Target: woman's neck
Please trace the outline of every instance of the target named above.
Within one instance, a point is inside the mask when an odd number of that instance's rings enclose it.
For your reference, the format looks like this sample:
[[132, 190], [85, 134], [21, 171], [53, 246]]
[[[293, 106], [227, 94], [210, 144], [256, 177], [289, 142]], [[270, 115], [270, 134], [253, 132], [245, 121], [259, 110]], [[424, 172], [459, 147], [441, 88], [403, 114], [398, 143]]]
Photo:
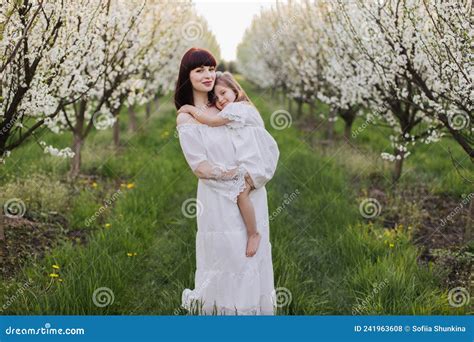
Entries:
[[193, 91], [193, 98], [194, 104], [196, 107], [200, 107], [205, 106], [208, 104], [208, 93], [206, 92]]

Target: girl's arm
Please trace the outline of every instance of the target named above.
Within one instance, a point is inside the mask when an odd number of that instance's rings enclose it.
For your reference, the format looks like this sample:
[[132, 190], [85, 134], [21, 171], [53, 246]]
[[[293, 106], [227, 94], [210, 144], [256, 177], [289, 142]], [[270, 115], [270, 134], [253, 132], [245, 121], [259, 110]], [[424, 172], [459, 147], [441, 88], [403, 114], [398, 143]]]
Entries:
[[217, 115], [213, 115], [205, 114], [204, 111], [198, 109], [198, 108], [194, 107], [194, 109], [191, 113], [195, 119], [199, 121], [199, 122], [213, 127], [220, 126], [224, 125], [230, 122], [231, 120], [221, 117]]
[[195, 115], [191, 113], [194, 117], [197, 120], [202, 123], [212, 127], [221, 126], [226, 124], [230, 122], [232, 120], [215, 115], [211, 115], [198, 113]]
[[190, 105], [184, 105], [178, 110], [178, 114], [180, 112], [186, 112], [190, 114], [198, 121], [209, 126], [215, 127], [224, 125], [230, 122], [232, 120], [215, 115], [213, 115], [205, 114], [203, 110], [201, 110], [194, 106]]

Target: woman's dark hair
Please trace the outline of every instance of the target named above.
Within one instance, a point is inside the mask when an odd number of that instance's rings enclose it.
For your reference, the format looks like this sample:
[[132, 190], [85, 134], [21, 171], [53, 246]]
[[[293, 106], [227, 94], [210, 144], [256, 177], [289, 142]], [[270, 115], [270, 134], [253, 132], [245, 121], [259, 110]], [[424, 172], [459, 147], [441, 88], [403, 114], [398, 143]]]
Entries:
[[[174, 100], [176, 109], [178, 109], [182, 106], [187, 104], [190, 105], [194, 105], [193, 96], [193, 91], [191, 82], [189, 76], [192, 70], [201, 66], [211, 66], [215, 67], [217, 63], [213, 55], [207, 50], [199, 48], [190, 48], [183, 56], [181, 61], [178, 78], [175, 91]], [[213, 102], [213, 92], [209, 92], [208, 97], [210, 102]]]

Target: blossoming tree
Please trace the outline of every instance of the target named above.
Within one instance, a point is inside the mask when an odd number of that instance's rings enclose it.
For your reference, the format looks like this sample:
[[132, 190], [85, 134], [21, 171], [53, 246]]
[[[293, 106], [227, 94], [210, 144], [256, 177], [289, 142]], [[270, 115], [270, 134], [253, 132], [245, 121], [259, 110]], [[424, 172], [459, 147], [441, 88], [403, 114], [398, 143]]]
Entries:
[[[361, 0], [328, 2], [322, 0], [308, 1], [280, 5], [275, 9], [265, 10], [255, 18], [239, 49], [239, 64], [246, 77], [256, 80], [267, 79], [280, 88], [291, 98], [310, 103], [317, 97], [339, 113], [346, 123], [345, 136], [349, 136], [351, 123], [364, 106], [370, 124], [388, 127], [391, 131], [390, 139], [392, 152], [383, 151], [380, 156], [395, 163], [394, 180], [399, 180], [404, 159], [410, 154], [409, 148], [418, 142], [433, 143], [449, 133], [469, 156], [473, 158], [472, 139], [472, 85], [473, 65], [471, 60], [474, 29], [472, 22], [472, 1], [439, 1], [409, 0], [365, 1]], [[249, 48], [260, 41], [272, 46], [264, 52]], [[263, 61], [254, 64], [252, 69], [250, 63], [255, 60]]]
[[[82, 147], [92, 129], [105, 129], [115, 124], [114, 139], [118, 143], [118, 117], [122, 107], [146, 103], [171, 89], [176, 77], [179, 61], [186, 48], [196, 44], [214, 49], [219, 49], [214, 37], [209, 31], [203, 18], [199, 17], [190, 1], [182, 1], [175, 3], [152, 0], [114, 1], [65, 0], [60, 2], [50, 0], [25, 0], [21, 1], [1, 0], [0, 15], [0, 74], [0, 157], [4, 160], [11, 150], [21, 145], [32, 136], [42, 145], [46, 153], [64, 157], [72, 157], [70, 175], [76, 177], [80, 169]], [[73, 136], [72, 148], [59, 149], [45, 144], [35, 133], [42, 127], [48, 127], [53, 133], [72, 132]]]

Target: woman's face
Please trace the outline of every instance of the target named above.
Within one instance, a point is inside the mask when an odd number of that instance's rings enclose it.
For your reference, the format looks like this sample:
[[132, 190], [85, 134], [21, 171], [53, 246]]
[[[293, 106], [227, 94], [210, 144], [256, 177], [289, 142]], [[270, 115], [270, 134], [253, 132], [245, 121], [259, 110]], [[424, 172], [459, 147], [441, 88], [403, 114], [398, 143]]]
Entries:
[[221, 110], [229, 103], [235, 102], [236, 96], [232, 89], [229, 88], [222, 85], [216, 84], [214, 91], [215, 92], [216, 100], [216, 107], [220, 110]]
[[209, 92], [213, 89], [216, 76], [216, 72], [215, 67], [211, 66], [202, 66], [191, 70], [190, 75], [190, 79], [193, 89], [197, 91], [204, 92]]

